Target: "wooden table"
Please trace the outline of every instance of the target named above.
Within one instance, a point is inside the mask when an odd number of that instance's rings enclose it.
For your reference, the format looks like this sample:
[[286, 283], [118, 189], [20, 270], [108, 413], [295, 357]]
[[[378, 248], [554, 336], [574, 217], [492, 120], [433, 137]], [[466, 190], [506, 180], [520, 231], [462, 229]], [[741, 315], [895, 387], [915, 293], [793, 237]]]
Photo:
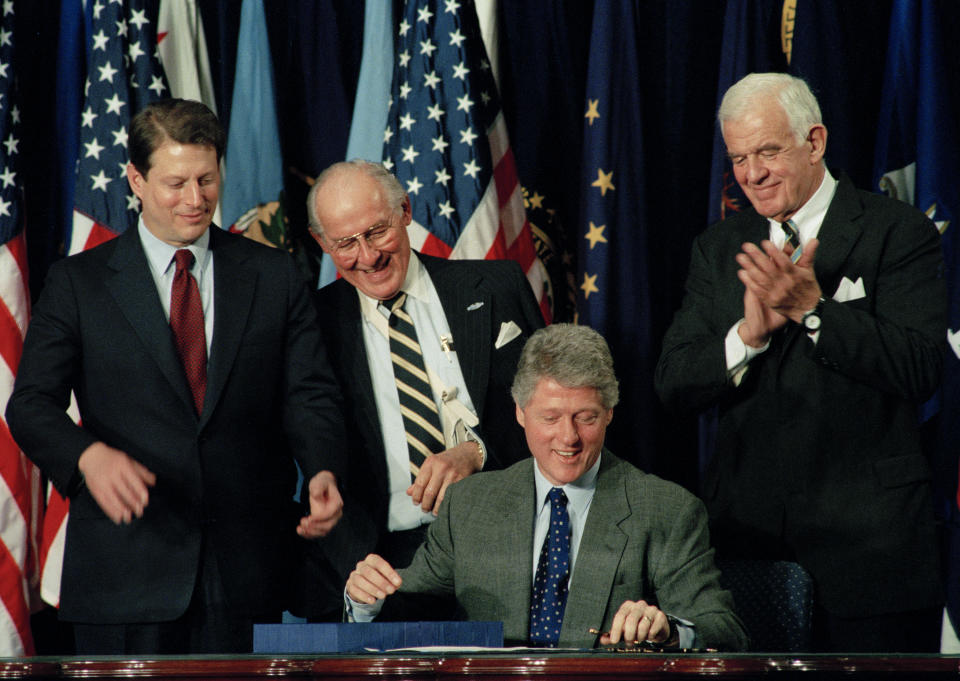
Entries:
[[769, 678], [776, 679], [902, 679], [912, 681], [931, 679], [960, 679], [960, 657], [899, 655], [865, 656], [713, 654], [594, 653], [574, 655], [567, 653], [538, 654], [494, 652], [478, 654], [419, 654], [256, 656], [223, 657], [215, 656], [134, 658], [113, 657], [91, 658], [37, 658], [0, 660], [0, 679], [105, 679], [128, 678], [192, 680], [227, 679], [248, 680], [281, 678], [351, 680], [370, 678], [388, 681], [427, 679], [433, 681], [473, 679], [516, 681], [521, 679], [616, 680], [720, 678], [724, 680]]

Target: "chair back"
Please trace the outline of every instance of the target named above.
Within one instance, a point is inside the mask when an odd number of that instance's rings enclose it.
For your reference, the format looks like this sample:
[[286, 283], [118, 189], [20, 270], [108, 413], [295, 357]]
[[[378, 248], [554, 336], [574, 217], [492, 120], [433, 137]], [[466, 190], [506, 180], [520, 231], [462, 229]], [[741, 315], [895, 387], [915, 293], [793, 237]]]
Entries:
[[751, 636], [751, 649], [756, 652], [810, 652], [812, 648], [813, 583], [808, 572], [798, 562], [763, 560], [718, 560], [717, 565], [721, 572], [721, 584], [732, 593], [737, 612]]

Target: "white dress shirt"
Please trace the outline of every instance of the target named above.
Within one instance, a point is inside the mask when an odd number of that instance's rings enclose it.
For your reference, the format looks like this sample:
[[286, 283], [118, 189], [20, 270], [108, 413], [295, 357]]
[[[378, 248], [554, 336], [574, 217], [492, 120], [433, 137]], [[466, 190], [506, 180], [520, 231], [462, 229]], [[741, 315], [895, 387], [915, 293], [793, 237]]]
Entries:
[[[823, 179], [817, 190], [805, 204], [790, 218], [798, 230], [801, 244], [805, 244], [817, 236], [838, 184], [826, 168]], [[741, 319], [730, 328], [725, 338], [725, 353], [729, 377], [733, 376], [736, 383], [742, 378], [743, 370], [753, 358], [765, 351], [769, 346], [769, 342], [761, 348], [748, 347], [739, 335], [737, 328], [745, 320]], [[769, 219], [769, 238], [778, 248], [782, 249], [785, 241], [785, 233], [779, 221]]]
[[[180, 249], [159, 239], [148, 230], [141, 215], [138, 224], [138, 232], [165, 315], [169, 323], [172, 285], [176, 269], [174, 258], [175, 252]], [[198, 284], [204, 318], [204, 327], [207, 355], [209, 361], [214, 327], [213, 280], [213, 258], [209, 249], [210, 227], [193, 243], [186, 247], [194, 254], [194, 261], [191, 271]]]
[[[363, 319], [362, 331], [387, 461], [389, 484], [388, 530], [393, 531], [413, 529], [434, 519], [433, 514], [421, 510], [405, 492], [411, 483], [409, 453], [389, 348], [389, 342], [368, 319], [369, 314], [380, 314], [389, 318], [389, 310], [377, 300], [358, 291]], [[453, 339], [453, 349], [444, 352], [441, 342], [442, 338], [453, 338], [438, 295], [429, 275], [418, 259], [416, 253], [412, 252], [402, 290], [408, 295], [404, 307], [413, 320], [425, 363], [448, 388], [456, 388], [459, 401], [472, 413], [477, 414], [464, 381], [455, 349], [457, 339]], [[431, 384], [434, 401], [440, 410], [442, 389]]]

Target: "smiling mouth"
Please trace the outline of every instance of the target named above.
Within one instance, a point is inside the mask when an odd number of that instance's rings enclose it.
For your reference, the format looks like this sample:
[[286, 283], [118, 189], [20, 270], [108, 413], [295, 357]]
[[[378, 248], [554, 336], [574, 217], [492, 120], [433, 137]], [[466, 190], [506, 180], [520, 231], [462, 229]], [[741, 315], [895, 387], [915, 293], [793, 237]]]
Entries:
[[573, 458], [580, 452], [572, 451], [554, 450], [554, 453], [563, 458]]

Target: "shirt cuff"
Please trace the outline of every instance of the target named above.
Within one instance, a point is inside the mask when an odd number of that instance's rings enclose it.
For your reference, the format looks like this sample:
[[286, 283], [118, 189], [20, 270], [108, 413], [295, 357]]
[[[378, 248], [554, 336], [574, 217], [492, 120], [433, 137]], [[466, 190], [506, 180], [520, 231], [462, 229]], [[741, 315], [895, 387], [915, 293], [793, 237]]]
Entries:
[[692, 622], [672, 616], [667, 616], [671, 626], [676, 627], [678, 635], [678, 647], [681, 649], [694, 649], [698, 647], [698, 639], [695, 626]]
[[344, 588], [344, 603], [347, 622], [362, 623], [372, 622], [382, 609], [383, 599], [378, 600], [372, 605], [357, 602], [351, 599]]
[[730, 328], [725, 338], [725, 354], [728, 377], [732, 379], [733, 383], [738, 386], [746, 372], [749, 361], [768, 349], [770, 344], [769, 340], [762, 348], [754, 348], [746, 344], [739, 335], [738, 328], [746, 320], [740, 319]]

